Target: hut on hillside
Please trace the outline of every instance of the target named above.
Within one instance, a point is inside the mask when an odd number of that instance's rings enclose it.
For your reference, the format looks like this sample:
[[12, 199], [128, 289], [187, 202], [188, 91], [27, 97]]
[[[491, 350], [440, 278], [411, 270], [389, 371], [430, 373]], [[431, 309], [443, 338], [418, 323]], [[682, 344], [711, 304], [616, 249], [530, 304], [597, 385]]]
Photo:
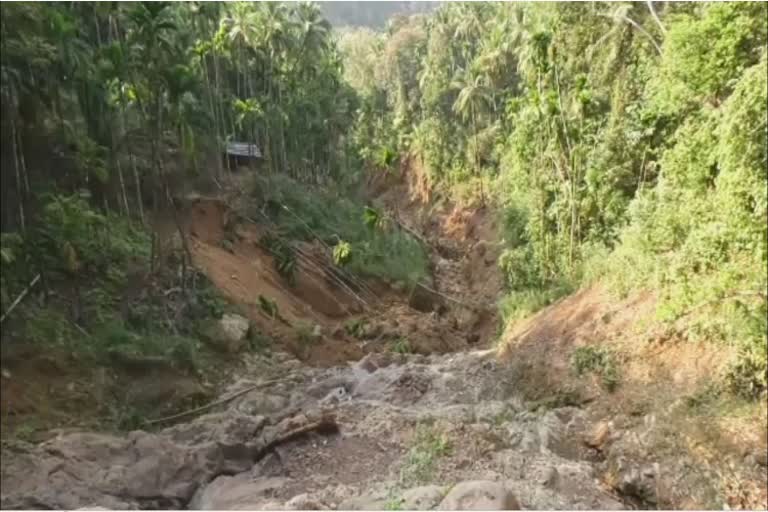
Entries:
[[255, 167], [263, 158], [261, 151], [255, 143], [239, 142], [229, 142], [226, 147], [226, 152], [225, 157], [229, 168], [235, 170], [239, 167]]

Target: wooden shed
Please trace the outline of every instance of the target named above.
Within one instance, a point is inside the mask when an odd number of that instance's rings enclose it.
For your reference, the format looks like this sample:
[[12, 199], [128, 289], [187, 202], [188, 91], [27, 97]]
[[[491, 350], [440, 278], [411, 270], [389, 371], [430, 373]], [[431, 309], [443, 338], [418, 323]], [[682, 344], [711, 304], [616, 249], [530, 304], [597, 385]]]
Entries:
[[249, 167], [253, 166], [263, 159], [262, 153], [255, 143], [241, 142], [231, 142], [227, 144], [225, 157], [228, 161], [229, 168], [236, 169], [239, 167]]

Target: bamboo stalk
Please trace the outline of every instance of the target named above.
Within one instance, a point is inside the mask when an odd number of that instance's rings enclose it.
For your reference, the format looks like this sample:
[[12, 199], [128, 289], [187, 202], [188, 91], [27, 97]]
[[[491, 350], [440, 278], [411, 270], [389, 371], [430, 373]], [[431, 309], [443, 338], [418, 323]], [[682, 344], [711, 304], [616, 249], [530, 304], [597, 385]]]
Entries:
[[0, 325], [7, 317], [17, 306], [21, 302], [31, 289], [41, 278], [41, 274], [37, 274], [30, 283], [13, 302], [6, 311], [0, 318]]

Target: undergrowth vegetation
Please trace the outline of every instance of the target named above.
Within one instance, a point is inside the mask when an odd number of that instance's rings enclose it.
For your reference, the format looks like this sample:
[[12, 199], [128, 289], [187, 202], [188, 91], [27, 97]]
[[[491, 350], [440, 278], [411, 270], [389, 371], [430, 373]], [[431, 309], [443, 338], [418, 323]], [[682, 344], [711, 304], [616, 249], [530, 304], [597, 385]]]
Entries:
[[[311, 242], [317, 240], [330, 250], [337, 265], [359, 275], [380, 278], [395, 282], [411, 283], [423, 278], [427, 272], [427, 259], [425, 251], [418, 240], [379, 216], [374, 210], [352, 196], [317, 188], [308, 189], [296, 187], [296, 182], [286, 176], [257, 177], [253, 193], [255, 200], [248, 213], [255, 220], [267, 223], [275, 229], [270, 238], [270, 248], [280, 261], [290, 259], [284, 254], [286, 244], [299, 240]], [[377, 215], [372, 222], [371, 215]]]
[[618, 364], [615, 355], [608, 349], [603, 347], [587, 346], [576, 348], [572, 355], [571, 360], [571, 364], [574, 370], [580, 375], [591, 372], [599, 376], [601, 383], [607, 390], [611, 391], [615, 390], [620, 381]]
[[658, 318], [684, 330], [688, 339], [730, 344], [739, 352], [726, 379], [732, 391], [752, 398], [768, 390], [766, 299], [768, 257], [766, 123], [767, 32], [765, 3], [537, 3], [448, 3], [429, 15], [397, 19], [382, 35], [365, 30], [346, 32], [339, 44], [349, 64], [344, 75], [363, 100], [353, 134], [361, 155], [369, 165], [386, 172], [396, 163], [392, 155], [408, 155], [421, 159], [430, 186], [457, 194], [472, 190], [475, 202], [493, 204], [500, 213], [505, 249], [499, 261], [509, 292], [500, 304], [503, 318], [516, 321], [578, 287], [602, 279], [618, 296], [647, 288], [659, 292]]
[[[100, 364], [128, 365], [164, 361], [182, 371], [198, 371], [201, 359], [200, 327], [203, 320], [218, 317], [230, 307], [201, 275], [193, 272], [185, 276], [186, 282], [180, 283], [172, 268], [159, 269], [153, 275], [149, 271], [152, 242], [149, 232], [142, 226], [123, 217], [98, 212], [83, 197], [54, 195], [48, 198], [42, 211], [40, 223], [24, 236], [4, 237], [2, 241], [2, 311], [8, 311], [13, 300], [28, 288], [31, 297], [17, 305], [3, 325], [3, 337], [14, 341], [3, 344], [4, 349], [13, 349], [16, 344], [37, 345], [42, 351], [55, 350]], [[35, 287], [29, 286], [35, 273], [44, 276]]]
[[415, 430], [414, 437], [403, 466], [400, 471], [399, 482], [405, 487], [429, 483], [433, 476], [440, 458], [449, 454], [452, 448], [450, 441], [445, 434], [431, 424], [418, 424]]

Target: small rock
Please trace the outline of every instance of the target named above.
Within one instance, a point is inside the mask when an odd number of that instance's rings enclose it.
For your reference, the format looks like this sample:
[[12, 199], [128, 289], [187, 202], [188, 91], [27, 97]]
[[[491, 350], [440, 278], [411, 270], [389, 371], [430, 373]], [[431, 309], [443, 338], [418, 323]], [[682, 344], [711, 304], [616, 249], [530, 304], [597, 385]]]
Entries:
[[554, 467], [548, 467], [544, 472], [542, 476], [539, 481], [541, 485], [550, 488], [554, 487], [557, 483], [559, 475], [558, 470]]
[[587, 436], [584, 443], [595, 449], [601, 449], [610, 436], [612, 428], [612, 424], [610, 422], [602, 421], [597, 423]]
[[320, 399], [320, 404], [334, 404], [339, 403], [344, 400], [349, 398], [349, 395], [344, 387], [337, 387], [329, 392], [321, 401]]
[[245, 414], [252, 415], [269, 415], [280, 411], [286, 408], [289, 404], [289, 399], [285, 396], [277, 394], [268, 394], [257, 392], [246, 394], [246, 396], [236, 405], [237, 410]]
[[409, 489], [402, 494], [402, 500], [401, 508], [408, 510], [426, 510], [434, 508], [442, 500], [446, 493], [447, 488], [443, 486], [431, 485]]
[[513, 494], [500, 483], [488, 481], [467, 481], [455, 485], [439, 505], [439, 510], [519, 510], [520, 506]]
[[235, 353], [245, 348], [247, 341], [247, 336], [250, 328], [250, 324], [248, 319], [240, 315], [227, 313], [223, 315], [221, 319], [215, 322], [205, 330], [205, 334], [207, 341], [215, 347], [226, 352]]
[[284, 487], [290, 481], [285, 478], [263, 478], [253, 479], [248, 473], [242, 473], [234, 476], [220, 476], [215, 479], [203, 489], [197, 492], [190, 505], [189, 509], [212, 510], [253, 510], [263, 508], [263, 502], [273, 497], [275, 493]]
[[633, 468], [628, 470], [622, 475], [618, 485], [618, 489], [622, 494], [636, 498], [648, 503], [654, 504], [657, 503], [656, 489], [655, 470], [646, 468], [642, 470]]
[[378, 369], [378, 368], [373, 362], [370, 357], [373, 354], [369, 354], [366, 356], [357, 363], [358, 367], [364, 370], [368, 373], [372, 373]]
[[342, 387], [346, 389], [349, 385], [349, 381], [345, 378], [333, 376], [310, 385], [306, 388], [306, 394], [317, 399], [323, 399], [331, 392], [337, 388]]

